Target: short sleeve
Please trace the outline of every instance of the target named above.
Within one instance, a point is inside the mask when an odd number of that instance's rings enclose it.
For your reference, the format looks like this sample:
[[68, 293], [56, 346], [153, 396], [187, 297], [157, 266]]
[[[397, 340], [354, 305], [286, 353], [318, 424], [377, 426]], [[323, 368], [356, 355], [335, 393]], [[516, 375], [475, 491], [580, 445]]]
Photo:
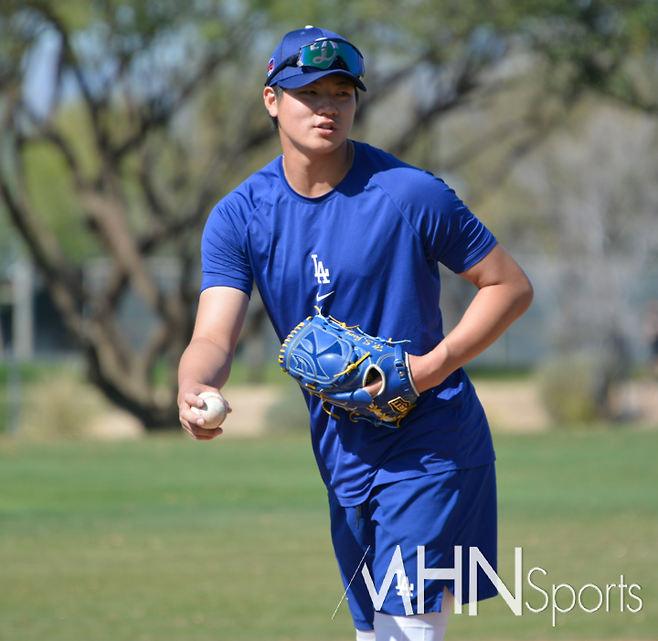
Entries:
[[443, 264], [455, 273], [462, 273], [476, 264], [490, 252], [497, 242], [494, 236], [445, 183], [438, 178], [432, 177], [430, 189], [426, 190], [424, 202], [421, 206], [424, 211], [421, 223], [422, 232], [427, 256]]
[[216, 286], [229, 286], [243, 291], [250, 296], [253, 284], [253, 275], [250, 263], [247, 256], [245, 240], [246, 236], [246, 226], [245, 217], [229, 203], [225, 198], [212, 210], [205, 227], [202, 239], [201, 248], [203, 272], [201, 290]]

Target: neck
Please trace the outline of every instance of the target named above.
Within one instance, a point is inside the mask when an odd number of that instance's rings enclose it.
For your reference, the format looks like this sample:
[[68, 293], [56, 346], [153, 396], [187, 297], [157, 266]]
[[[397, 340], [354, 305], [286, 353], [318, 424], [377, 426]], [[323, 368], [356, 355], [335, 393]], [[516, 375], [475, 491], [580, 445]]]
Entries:
[[342, 145], [332, 152], [314, 156], [303, 153], [292, 145], [283, 144], [283, 167], [286, 178], [291, 187], [302, 196], [313, 198], [322, 196], [335, 188], [344, 178], [352, 166], [354, 151], [353, 143], [347, 139]]

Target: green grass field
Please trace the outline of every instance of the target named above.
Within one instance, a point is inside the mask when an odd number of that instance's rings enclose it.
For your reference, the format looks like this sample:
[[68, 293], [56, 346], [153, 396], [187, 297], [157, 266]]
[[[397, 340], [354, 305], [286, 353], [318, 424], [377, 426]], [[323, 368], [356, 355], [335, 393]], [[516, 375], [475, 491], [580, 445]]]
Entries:
[[[68, 442], [49, 445], [26, 444], [5, 438], [0, 443], [0, 636], [3, 641], [130, 641], [349, 640], [354, 637], [346, 603], [331, 617], [343, 593], [329, 540], [326, 500], [306, 435], [295, 432], [252, 441], [223, 440], [200, 444], [181, 436], [160, 436], [129, 443]], [[497, 436], [500, 513], [500, 575], [513, 592], [514, 548], [523, 547], [523, 601], [538, 610], [545, 603], [541, 592], [530, 587], [525, 577], [534, 566], [533, 582], [551, 596], [552, 585], [569, 584], [577, 591], [591, 583], [606, 591], [606, 585], [634, 584], [643, 606], [638, 612], [620, 611], [620, 588], [610, 588], [610, 608], [587, 614], [578, 605], [569, 613], [559, 614], [554, 628], [550, 608], [536, 614], [524, 606], [522, 617], [515, 617], [501, 597], [480, 604], [479, 616], [453, 615], [447, 639], [657, 639], [658, 631], [658, 431], [555, 432], [543, 435]], [[584, 607], [594, 609], [597, 599], [596, 588], [588, 587], [581, 596]], [[558, 605], [566, 610], [571, 601], [565, 588], [559, 591]], [[625, 606], [639, 607], [626, 591]]]

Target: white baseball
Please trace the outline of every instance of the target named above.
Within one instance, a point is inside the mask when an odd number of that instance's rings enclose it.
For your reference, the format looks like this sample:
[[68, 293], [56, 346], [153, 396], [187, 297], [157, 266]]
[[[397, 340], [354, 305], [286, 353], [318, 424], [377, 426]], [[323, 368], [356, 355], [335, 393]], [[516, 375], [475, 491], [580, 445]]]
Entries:
[[204, 392], [198, 395], [204, 400], [204, 404], [201, 408], [194, 406], [191, 409], [200, 416], [207, 422], [203, 429], [214, 429], [222, 425], [226, 417], [228, 410], [226, 402], [220, 394], [213, 392]]

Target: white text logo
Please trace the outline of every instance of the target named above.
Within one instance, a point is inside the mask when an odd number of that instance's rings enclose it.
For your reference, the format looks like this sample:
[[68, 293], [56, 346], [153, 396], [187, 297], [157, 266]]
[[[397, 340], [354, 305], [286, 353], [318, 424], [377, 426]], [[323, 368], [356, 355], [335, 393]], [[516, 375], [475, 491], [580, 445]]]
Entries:
[[[540, 613], [550, 607], [552, 626], [556, 625], [557, 612], [564, 614], [573, 610], [576, 606], [585, 613], [593, 613], [602, 609], [609, 613], [614, 602], [618, 603], [620, 612], [637, 613], [643, 608], [643, 601], [637, 593], [642, 589], [638, 584], [627, 584], [622, 574], [619, 583], [606, 584], [604, 588], [592, 583], [588, 583], [577, 589], [566, 583], [553, 584], [545, 590], [533, 581], [533, 574], [539, 572], [546, 576], [547, 572], [539, 567], [533, 567], [526, 576], [529, 587], [544, 596], [540, 607], [534, 607], [526, 600], [525, 607], [533, 613]], [[498, 591], [515, 616], [523, 615], [523, 548], [515, 548], [514, 581], [514, 594], [509, 590], [477, 547], [470, 547], [468, 557], [468, 594], [469, 616], [476, 616], [478, 609], [478, 568], [482, 570]], [[425, 546], [417, 546], [417, 614], [423, 614], [425, 602], [425, 583], [434, 580], [452, 581], [455, 600], [454, 613], [462, 614], [463, 566], [461, 546], [454, 546], [454, 568], [426, 568], [425, 563]], [[414, 585], [410, 583], [405, 570], [401, 548], [397, 545], [379, 591], [377, 590], [367, 565], [362, 565], [361, 572], [375, 610], [380, 611], [395, 576], [397, 576], [397, 595], [401, 597], [406, 615], [414, 615], [412, 601]], [[571, 597], [567, 603], [558, 603], [558, 594], [566, 592]]]
[[312, 257], [315, 267], [314, 276], [319, 284], [327, 284], [331, 282], [329, 278], [329, 269], [325, 269], [322, 262], [317, 259], [317, 254], [313, 254]]

